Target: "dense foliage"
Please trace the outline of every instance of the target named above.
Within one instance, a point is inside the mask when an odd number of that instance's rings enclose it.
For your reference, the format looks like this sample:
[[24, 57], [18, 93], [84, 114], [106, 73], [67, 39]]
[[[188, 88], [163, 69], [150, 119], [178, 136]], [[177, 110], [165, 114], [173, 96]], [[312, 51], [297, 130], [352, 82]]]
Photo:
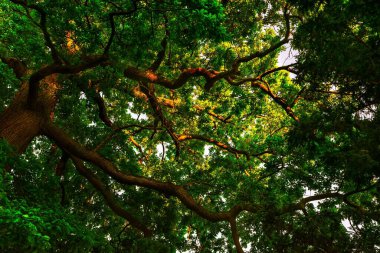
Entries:
[[[0, 0], [0, 252], [358, 252], [376, 252], [380, 250], [380, 108], [380, 4], [376, 1], [348, 0], [312, 1], [290, 0], [198, 0], [92, 0], [35, 0]], [[284, 51], [293, 52], [294, 64], [284, 65]]]

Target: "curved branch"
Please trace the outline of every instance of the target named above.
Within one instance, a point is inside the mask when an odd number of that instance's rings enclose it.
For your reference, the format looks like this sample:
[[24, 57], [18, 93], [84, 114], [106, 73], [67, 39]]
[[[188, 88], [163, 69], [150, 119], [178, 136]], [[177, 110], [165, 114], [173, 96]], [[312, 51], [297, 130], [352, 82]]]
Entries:
[[213, 70], [208, 70], [204, 68], [192, 68], [183, 70], [180, 74], [177, 79], [171, 80], [156, 74], [149, 69], [146, 71], [142, 71], [134, 67], [127, 67], [124, 72], [125, 77], [138, 81], [149, 83], [153, 83], [158, 84], [167, 88], [173, 89], [177, 89], [183, 86], [190, 78], [199, 76], [203, 76], [206, 80], [205, 90], [209, 90], [219, 79], [230, 77], [233, 73], [234, 74], [238, 73], [238, 70], [241, 63], [250, 61], [256, 58], [261, 58], [266, 56], [280, 47], [285, 44], [289, 42], [290, 32], [290, 23], [288, 11], [286, 6], [284, 12], [285, 24], [286, 28], [285, 37], [277, 43], [265, 50], [253, 53], [245, 57], [240, 58], [236, 59], [232, 65], [232, 69], [228, 71], [220, 72]]
[[218, 141], [214, 139], [199, 135], [193, 134], [180, 134], [182, 135], [177, 135], [178, 141], [195, 140], [199, 140], [213, 144], [227, 151], [236, 155], [241, 154], [245, 155], [248, 161], [249, 160], [251, 155], [248, 152], [243, 150], [239, 150], [228, 145], [224, 143]]
[[153, 110], [156, 119], [160, 121], [172, 139], [175, 145], [176, 149], [176, 157], [179, 157], [180, 151], [180, 147], [178, 139], [173, 129], [172, 124], [169, 120], [166, 119], [164, 115], [160, 105], [154, 93], [154, 89], [149, 89], [145, 84], [141, 85], [141, 90], [146, 96]]
[[105, 62], [108, 58], [102, 55], [100, 56], [95, 56], [89, 57], [83, 62], [77, 65], [68, 65], [52, 64], [42, 68], [31, 75], [29, 79], [29, 87], [28, 100], [28, 104], [32, 106], [37, 98], [38, 92], [39, 82], [46, 77], [53, 74], [75, 74], [85, 70], [99, 65]]
[[111, 33], [107, 43], [104, 49], [103, 55], [104, 53], [104, 55], [108, 54], [110, 48], [112, 44], [114, 37], [116, 34], [115, 20], [113, 19], [117, 16], [127, 16], [132, 14], [137, 11], [137, 0], [131, 0], [132, 6], [133, 6], [132, 10], [128, 11], [124, 11], [112, 12], [109, 14], [109, 20], [111, 28]]
[[193, 107], [199, 111], [206, 111], [207, 114], [213, 117], [226, 124], [231, 122], [232, 115], [231, 115], [227, 117], [225, 117], [216, 113], [212, 110], [207, 110], [198, 105], [196, 105]]
[[25, 63], [15, 58], [8, 58], [0, 57], [0, 60], [5, 64], [12, 69], [18, 79], [20, 79], [27, 74], [27, 67]]
[[212, 70], [208, 70], [204, 68], [191, 68], [183, 70], [180, 74], [176, 80], [170, 80], [162, 76], [155, 73], [149, 69], [145, 71], [142, 71], [135, 67], [130, 66], [125, 69], [124, 73], [125, 77], [129, 78], [133, 80], [142, 82], [147, 83], [151, 83], [158, 84], [167, 88], [172, 89], [177, 89], [181, 87], [188, 82], [191, 78], [196, 77], [202, 76], [206, 79], [206, 83], [205, 88], [206, 90], [211, 88], [216, 81], [221, 79], [226, 76], [226, 72], [219, 73], [219, 72]]
[[72, 139], [62, 130], [50, 122], [46, 122], [43, 127], [43, 134], [45, 135], [57, 143], [57, 145], [64, 149], [72, 155], [89, 162], [98, 167], [115, 180], [120, 183], [130, 185], [134, 185], [143, 187], [158, 191], [167, 196], [175, 196], [189, 209], [193, 211], [203, 218], [213, 222], [222, 221], [229, 221], [231, 217], [236, 217], [241, 211], [257, 212], [262, 209], [260, 206], [252, 204], [240, 204], [233, 207], [228, 211], [222, 212], [214, 212], [210, 211], [198, 204], [196, 200], [190, 195], [184, 187], [168, 182], [163, 182], [140, 176], [128, 175], [118, 170], [116, 166], [110, 161], [101, 156], [97, 153], [86, 149]]
[[70, 156], [75, 166], [79, 173], [83, 176], [102, 194], [107, 204], [112, 210], [115, 213], [121, 217], [126, 219], [132, 226], [143, 232], [144, 236], [148, 237], [152, 235], [152, 231], [144, 225], [118, 204], [113, 195], [107, 188], [105, 184], [103, 184], [100, 178], [95, 174], [85, 167], [85, 166], [81, 160], [74, 156]]
[[[147, 127], [135, 125], [129, 125], [122, 127], [117, 127], [112, 121], [108, 115], [108, 114], [105, 102], [99, 91], [99, 87], [97, 85], [93, 88], [95, 89], [95, 94], [93, 98], [99, 109], [98, 113], [100, 120], [107, 126], [109, 127], [114, 131], [109, 135], [100, 143], [94, 148], [94, 152], [98, 150], [102, 147], [109, 141], [119, 132], [130, 127], [134, 127], [139, 126], [140, 130], [149, 128]], [[134, 146], [143, 154], [143, 150], [140, 144], [138, 144], [136, 140], [130, 134], [129, 139]], [[81, 88], [83, 92], [86, 92], [85, 89]], [[92, 85], [90, 81], [90, 83], [90, 88]]]
[[322, 200], [328, 198], [339, 198], [343, 197], [343, 195], [339, 193], [335, 192], [331, 192], [333, 193], [324, 193], [311, 196], [306, 197], [300, 200], [297, 204], [297, 206], [304, 208], [306, 204], [313, 201]]
[[361, 213], [363, 214], [366, 213], [366, 210], [361, 206], [353, 202], [348, 199], [348, 196], [343, 196], [343, 199], [342, 199], [344, 203], [345, 203], [349, 206], [357, 210]]
[[293, 103], [290, 105], [288, 105], [285, 99], [274, 94], [271, 90], [268, 83], [262, 79], [252, 78], [248, 78], [235, 82], [232, 79], [228, 78], [226, 80], [232, 85], [237, 86], [242, 84], [246, 82], [251, 82], [251, 86], [260, 88], [261, 90], [272, 98], [274, 102], [281, 106], [285, 111], [288, 115], [296, 121], [299, 122], [299, 119], [295, 114], [292, 109]]
[[291, 67], [297, 65], [295, 64], [291, 64], [289, 65], [282, 66], [274, 68], [273, 68], [264, 72], [260, 74], [255, 77], [248, 77], [242, 78], [236, 81], [234, 80], [236, 79], [229, 76], [228, 75], [225, 79], [230, 85], [235, 86], [239, 86], [245, 83], [249, 82], [253, 82], [262, 81], [265, 76], [269, 75], [278, 71], [285, 70], [289, 72], [293, 72], [291, 68]]
[[262, 90], [268, 95], [272, 97], [272, 99], [284, 109], [288, 115], [298, 122], [299, 120], [292, 110], [290, 105], [288, 105], [284, 99], [276, 95], [266, 86], [259, 82], [265, 82], [262, 78], [265, 76], [280, 70], [289, 70], [292, 65], [283, 66], [272, 69], [265, 72], [257, 77], [253, 78], [246, 78], [238, 81], [234, 81], [230, 76], [230, 72], [219, 72], [211, 70], [207, 70], [203, 68], [196, 68], [183, 70], [176, 80], [170, 80], [151, 71], [150, 70], [142, 71], [134, 67], [129, 67], [125, 69], [124, 73], [125, 77], [141, 82], [145, 83], [149, 83], [158, 84], [167, 88], [173, 89], [177, 89], [181, 87], [188, 81], [193, 77], [202, 76], [206, 79], [206, 83], [205, 88], [207, 90], [211, 88], [217, 81], [224, 78], [230, 85], [237, 86], [247, 82], [251, 82], [253, 87], [258, 87]]
[[98, 111], [99, 117], [104, 124], [109, 127], [114, 128], [113, 122], [111, 120], [108, 115], [106, 106], [104, 100], [98, 91], [96, 91], [96, 93], [94, 97], [94, 100], [98, 106], [99, 112]]
[[313, 201], [321, 200], [329, 198], [335, 198], [340, 199], [349, 206], [357, 210], [361, 213], [366, 213], [367, 211], [362, 207], [348, 200], [348, 196], [362, 192], [372, 188], [372, 186], [369, 187], [364, 189], [363, 189], [346, 193], [333, 192], [323, 193], [307, 197], [304, 198], [300, 200], [295, 204], [290, 204], [284, 208], [280, 211], [280, 214], [282, 214], [298, 210], [302, 210], [305, 209], [306, 204]]
[[[73, 156], [77, 157], [82, 160], [87, 161], [98, 167], [115, 180], [121, 184], [134, 185], [158, 191], [166, 196], [173, 196], [178, 198], [184, 206], [193, 211], [201, 217], [212, 222], [225, 221], [231, 222], [232, 219], [236, 219], [237, 215], [243, 211], [247, 211], [252, 213], [256, 213], [265, 210], [265, 207], [254, 204], [237, 204], [227, 211], [219, 212], [213, 212], [200, 205], [188, 192], [183, 186], [177, 185], [170, 182], [163, 182], [141, 176], [128, 175], [118, 170], [118, 168], [110, 161], [93, 151], [88, 150], [72, 139], [62, 130], [50, 122], [46, 122], [42, 127], [42, 133], [57, 143], [57, 145]], [[296, 203], [292, 203], [279, 210], [274, 210], [274, 214], [279, 215], [304, 209], [306, 204], [312, 201], [330, 198], [341, 198], [345, 195], [338, 193], [324, 193], [308, 197], [302, 199]]]
[[257, 80], [261, 80], [264, 77], [278, 71], [283, 70], [284, 70], [294, 73], [294, 71], [290, 68], [298, 64], [294, 63], [292, 64], [291, 64], [283, 66], [278, 67], [268, 70], [261, 74], [256, 77]]
[[[197, 105], [192, 106], [198, 111], [204, 111], [209, 115], [218, 120], [226, 124], [231, 123], [233, 115], [228, 115], [230, 116], [225, 117], [216, 113], [212, 110], [207, 110], [201, 106]], [[157, 101], [159, 105], [174, 109], [175, 108], [181, 105], [181, 99], [167, 98], [163, 97], [157, 97]], [[135, 97], [145, 101], [148, 102], [148, 97], [140, 90], [140, 86], [137, 86], [131, 89], [131, 95]]]
[[131, 124], [126, 126], [118, 127], [114, 128], [112, 133], [107, 136], [92, 150], [95, 152], [96, 152], [102, 148], [108, 142], [118, 133], [126, 129], [136, 127], [140, 129], [138, 130], [143, 130], [147, 129], [152, 130], [159, 130], [153, 126], [143, 126], [135, 124]]
[[287, 6], [286, 6], [283, 13], [285, 21], [285, 24], [286, 30], [284, 38], [282, 39], [277, 43], [271, 46], [267, 49], [257, 52], [251, 54], [244, 57], [238, 58], [233, 62], [232, 67], [232, 71], [233, 73], [237, 73], [240, 65], [242, 63], [248, 62], [256, 58], [261, 58], [266, 56], [271, 53], [285, 44], [289, 42], [290, 32], [290, 17], [289, 15]]
[[251, 85], [253, 87], [259, 87], [262, 91], [268, 95], [279, 105], [283, 108], [288, 115], [296, 121], [299, 122], [299, 118], [296, 116], [291, 107], [291, 106], [286, 103], [285, 99], [282, 98], [273, 93], [270, 89], [268, 83], [262, 80], [266, 85], [263, 85], [263, 83], [257, 82], [252, 82]]

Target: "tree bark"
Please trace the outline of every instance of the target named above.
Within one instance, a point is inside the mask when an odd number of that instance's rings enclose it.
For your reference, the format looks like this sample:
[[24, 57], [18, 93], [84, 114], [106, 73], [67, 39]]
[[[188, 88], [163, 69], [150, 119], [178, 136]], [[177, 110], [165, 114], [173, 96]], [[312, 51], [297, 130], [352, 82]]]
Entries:
[[23, 153], [34, 137], [38, 135], [40, 130], [41, 121], [41, 117], [33, 111], [19, 108], [13, 108], [16, 106], [9, 106], [0, 116], [0, 137], [5, 139], [8, 143], [16, 149], [18, 153]]
[[28, 91], [28, 83], [24, 82], [12, 102], [4, 111], [0, 113], [0, 137], [6, 140], [19, 154], [23, 153], [34, 138], [40, 134], [41, 127], [44, 121], [49, 120], [53, 112], [56, 102], [56, 93], [58, 90], [57, 75], [52, 75], [45, 78], [40, 84], [40, 90], [35, 107], [31, 108], [27, 105]]

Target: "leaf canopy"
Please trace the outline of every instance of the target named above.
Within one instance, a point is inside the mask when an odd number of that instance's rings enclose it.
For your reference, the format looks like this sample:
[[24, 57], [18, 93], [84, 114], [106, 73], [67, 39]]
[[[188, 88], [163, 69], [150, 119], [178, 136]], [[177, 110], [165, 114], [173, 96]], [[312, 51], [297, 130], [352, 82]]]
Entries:
[[[297, 1], [252, 0], [226, 1], [161, 0], [157, 1], [85, 0], [40, 1], [0, 0], [0, 111], [8, 112], [17, 103], [42, 117], [39, 132], [24, 151], [13, 145], [0, 126], [0, 160], [0, 250], [18, 252], [236, 252], [377, 252], [380, 246], [379, 207], [380, 147], [380, 80], [380, 5], [375, 1]], [[295, 52], [294, 63], [282, 66], [284, 51]], [[24, 91], [25, 84], [28, 88], [25, 102], [19, 102], [16, 97]], [[0, 124], [7, 126], [7, 118], [0, 113]]]

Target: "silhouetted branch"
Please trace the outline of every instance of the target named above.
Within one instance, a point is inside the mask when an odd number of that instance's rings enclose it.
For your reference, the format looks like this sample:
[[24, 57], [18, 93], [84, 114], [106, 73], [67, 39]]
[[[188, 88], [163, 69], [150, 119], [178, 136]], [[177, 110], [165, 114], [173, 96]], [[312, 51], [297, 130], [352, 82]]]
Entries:
[[51, 36], [48, 31], [47, 28], [47, 15], [45, 11], [39, 6], [35, 4], [27, 4], [27, 1], [17, 0], [10, 0], [14, 3], [22, 6], [29, 9], [32, 9], [38, 12], [40, 16], [40, 21], [39, 26], [43, 34], [46, 45], [48, 46], [51, 52], [52, 57], [53, 61], [57, 64], [62, 63], [62, 59], [61, 59], [57, 50], [52, 41]]
[[127, 16], [132, 14], [137, 11], [137, 4], [138, 0], [131, 0], [132, 6], [132, 10], [126, 11], [111, 12], [109, 15], [109, 20], [111, 28], [111, 33], [107, 43], [104, 49], [103, 55], [104, 53], [104, 55], [108, 54], [110, 48], [112, 44], [114, 37], [116, 33], [115, 22], [114, 18], [117, 16]]

